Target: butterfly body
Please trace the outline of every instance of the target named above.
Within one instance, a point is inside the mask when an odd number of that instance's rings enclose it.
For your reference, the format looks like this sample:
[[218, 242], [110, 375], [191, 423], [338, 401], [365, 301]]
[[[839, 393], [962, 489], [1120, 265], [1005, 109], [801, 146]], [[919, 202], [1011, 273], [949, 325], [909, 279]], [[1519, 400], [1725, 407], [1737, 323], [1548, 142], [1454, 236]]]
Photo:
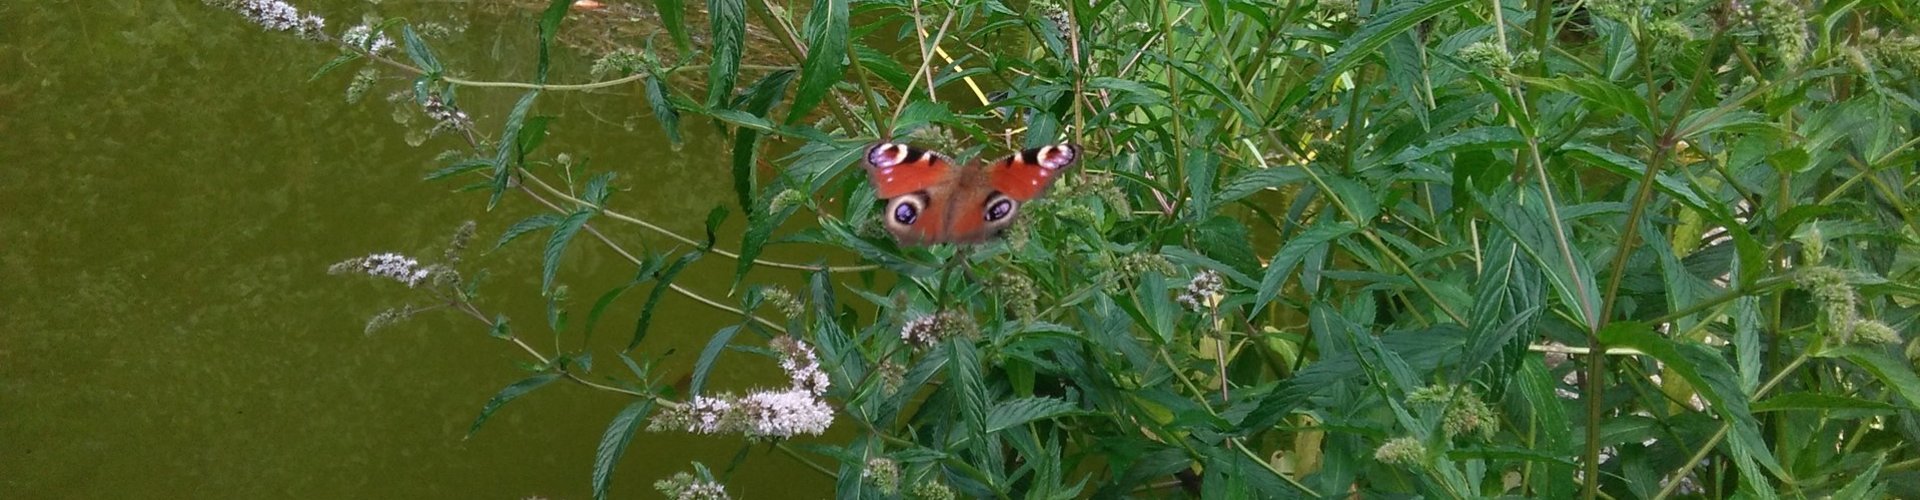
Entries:
[[879, 198], [887, 201], [883, 219], [887, 228], [900, 242], [908, 244], [977, 243], [993, 238], [1012, 223], [1022, 205], [1038, 197], [1080, 157], [1081, 149], [1069, 143], [1029, 149], [988, 164], [957, 169], [946, 156], [900, 143], [882, 143], [868, 148], [865, 163]]

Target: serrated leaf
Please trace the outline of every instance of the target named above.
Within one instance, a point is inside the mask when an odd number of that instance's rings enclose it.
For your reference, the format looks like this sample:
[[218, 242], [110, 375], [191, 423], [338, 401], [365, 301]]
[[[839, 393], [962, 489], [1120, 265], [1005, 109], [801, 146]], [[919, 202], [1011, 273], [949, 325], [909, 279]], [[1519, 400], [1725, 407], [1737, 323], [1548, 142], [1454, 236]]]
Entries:
[[1553, 78], [1521, 77], [1523, 81], [1533, 86], [1574, 95], [1603, 108], [1610, 109], [1630, 117], [1645, 130], [1657, 130], [1645, 99], [1633, 91], [1615, 82], [1591, 76], [1560, 76]]
[[654, 310], [667, 291], [671, 290], [673, 279], [691, 263], [703, 255], [704, 251], [694, 251], [683, 255], [660, 273], [635, 325], [634, 332], [626, 350], [630, 351], [638, 346], [646, 337]]
[[719, 329], [711, 336], [697, 359], [691, 378], [689, 389], [689, 394], [697, 395], [702, 394], [705, 382], [710, 373], [719, 355], [735, 335], [742, 329], [742, 325], [733, 325]]
[[599, 173], [589, 179], [582, 196], [583, 200], [594, 206], [596, 210], [604, 210], [607, 201], [611, 194], [610, 183], [616, 175], [613, 171]]
[[1310, 250], [1356, 232], [1358, 228], [1347, 222], [1321, 224], [1310, 229], [1285, 243], [1270, 260], [1255, 296], [1252, 315], [1257, 316], [1262, 309], [1278, 295], [1294, 268], [1302, 263]]
[[1881, 353], [1866, 350], [1856, 346], [1848, 346], [1821, 353], [1821, 357], [1838, 357], [1844, 359], [1865, 370], [1899, 395], [1907, 408], [1920, 409], [1920, 376], [1908, 365]]
[[847, 36], [849, 29], [848, 0], [815, 0], [806, 22], [807, 54], [802, 66], [801, 79], [788, 112], [786, 123], [791, 125], [802, 121], [828, 94], [834, 85], [841, 82], [848, 60]]
[[1488, 126], [1462, 130], [1431, 141], [1424, 145], [1405, 149], [1396, 154], [1388, 160], [1388, 164], [1401, 164], [1426, 158], [1435, 154], [1494, 149], [1511, 149], [1526, 146], [1525, 139], [1517, 129], [1505, 126]]
[[315, 71], [310, 77], [308, 81], [309, 83], [317, 80], [324, 75], [339, 67], [363, 57], [357, 52], [348, 52], [340, 55], [324, 64]]
[[561, 24], [574, 0], [550, 0], [549, 4], [541, 16], [538, 26], [539, 40], [537, 66], [534, 81], [537, 85], [546, 83], [550, 65], [550, 48]]
[[460, 174], [474, 171], [491, 166], [493, 162], [482, 159], [465, 159], [433, 171], [424, 176], [424, 180], [437, 180]]
[[743, 235], [734, 277], [729, 289], [737, 289], [747, 273], [755, 267], [755, 261], [771, 238], [773, 232], [801, 207], [795, 205], [783, 208], [777, 213], [771, 215], [761, 211], [758, 217], [749, 216], [748, 227]]
[[597, 324], [604, 313], [616, 299], [633, 287], [651, 278], [665, 264], [658, 256], [649, 254], [641, 263], [640, 268], [631, 280], [606, 292], [598, 299], [590, 310], [585, 326], [585, 337], [591, 338]]
[[1430, 1], [1398, 1], [1368, 17], [1366, 23], [1341, 42], [1341, 46], [1328, 56], [1325, 67], [1309, 87], [1315, 91], [1326, 89], [1329, 80], [1341, 75], [1375, 54], [1394, 37], [1399, 35], [1430, 18], [1458, 6], [1466, 4], [1466, 0], [1434, 0]]
[[1803, 392], [1796, 392], [1773, 397], [1753, 404], [1752, 409], [1755, 413], [1764, 412], [1794, 410], [1849, 410], [1896, 411], [1899, 407], [1883, 402], [1839, 395]]
[[709, 67], [708, 88], [706, 106], [712, 108], [724, 106], [731, 95], [738, 75], [746, 23], [744, 0], [706, 0], [710, 19], [710, 34], [712, 62]]
[[1772, 454], [1749, 407], [1746, 395], [1742, 392], [1734, 369], [1717, 352], [1703, 345], [1675, 341], [1654, 334], [1646, 324], [1634, 322], [1615, 322], [1603, 328], [1599, 335], [1607, 346], [1634, 348], [1659, 360], [1690, 383], [1729, 427], [1728, 441], [1736, 467], [1740, 469], [1746, 486], [1762, 496], [1773, 497], [1773, 490], [1760, 466], [1780, 477], [1787, 475]]
[[666, 134], [670, 144], [676, 147], [682, 143], [679, 127], [679, 114], [670, 97], [664, 79], [657, 75], [651, 75], [645, 82], [646, 97], [653, 115]]
[[607, 496], [611, 483], [613, 471], [635, 433], [641, 426], [654, 403], [651, 398], [644, 398], [630, 404], [611, 421], [603, 434], [596, 451], [592, 481], [593, 492], [595, 500], [604, 500]]
[[404, 25], [402, 29], [404, 50], [415, 65], [431, 74], [436, 75], [444, 71], [439, 62], [430, 49], [410, 25]]
[[986, 414], [986, 432], [992, 433], [1038, 420], [1047, 419], [1079, 412], [1078, 408], [1071, 403], [1060, 399], [1043, 397], [1029, 397], [995, 404]]
[[685, 25], [685, 9], [684, 0], [654, 0], [655, 10], [659, 16], [660, 22], [669, 32], [683, 58], [690, 56], [692, 52], [690, 38]]
[[[751, 211], [753, 205], [752, 194], [757, 186], [754, 163], [757, 156], [760, 133], [751, 129], [742, 129], [736, 134], [734, 147], [732, 151], [732, 170], [735, 192], [740, 207], [745, 211]], [[764, 77], [751, 87], [746, 95], [744, 111], [760, 118], [765, 118], [780, 99], [795, 73], [783, 70], [774, 72]]]
[[554, 281], [565, 250], [573, 238], [594, 214], [592, 210], [582, 209], [574, 212], [557, 224], [549, 239], [544, 252], [544, 262], [542, 272], [542, 295], [552, 292]]
[[485, 404], [463, 439], [470, 439], [497, 410], [509, 402], [535, 390], [561, 377], [560, 373], [542, 373], [518, 381], [502, 389]]
[[560, 224], [565, 218], [557, 214], [549, 213], [543, 213], [527, 217], [509, 227], [488, 251], [490, 252], [498, 250], [508, 243], [528, 233]]

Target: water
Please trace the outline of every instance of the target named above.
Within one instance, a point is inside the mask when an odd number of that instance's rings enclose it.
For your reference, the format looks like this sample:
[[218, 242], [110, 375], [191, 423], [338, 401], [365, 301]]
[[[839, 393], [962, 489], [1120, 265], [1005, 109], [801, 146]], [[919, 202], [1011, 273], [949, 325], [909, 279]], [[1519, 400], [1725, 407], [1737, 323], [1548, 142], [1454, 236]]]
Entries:
[[[595, 448], [606, 423], [630, 400], [562, 382], [508, 405], [472, 440], [461, 440], [480, 406], [499, 389], [525, 376], [525, 353], [494, 339], [474, 319], [436, 311], [368, 336], [361, 332], [368, 316], [418, 297], [395, 283], [326, 275], [328, 264], [379, 250], [431, 256], [460, 221], [479, 220], [482, 250], [510, 223], [541, 209], [527, 198], [511, 196], [489, 214], [483, 193], [453, 193], [461, 183], [420, 181], [441, 151], [462, 145], [449, 135], [413, 147], [382, 96], [404, 84], [385, 80], [364, 103], [346, 105], [343, 91], [354, 68], [307, 82], [333, 50], [254, 28], [232, 13], [187, 1], [0, 3], [0, 294], [0, 498], [114, 498], [171, 496], [202, 498], [586, 498]], [[559, 116], [544, 154], [564, 151], [621, 174], [613, 207], [694, 236], [712, 205], [732, 198], [723, 138], [689, 119], [684, 150], [671, 151], [633, 86], [597, 93], [548, 93], [538, 111]], [[366, 9], [467, 27], [437, 45], [448, 65], [476, 78], [524, 79], [533, 67], [530, 12], [495, 5], [338, 1], [300, 5], [328, 16], [333, 32], [353, 24]], [[481, 305], [512, 316], [520, 334], [551, 353], [539, 292], [538, 235], [491, 254], [472, 252], [468, 260], [493, 271]], [[649, 484], [698, 460], [723, 469], [742, 445], [735, 439], [640, 433], [615, 476], [614, 496], [651, 496]], [[668, 297], [642, 355], [677, 350], [662, 367], [670, 375], [682, 374], [710, 333], [738, 319], [679, 297]], [[739, 497], [784, 497], [831, 489], [831, 481], [762, 446], [729, 483]], [[629, 277], [633, 269], [601, 244], [582, 238], [561, 275], [573, 291], [576, 326], [599, 293]], [[624, 345], [645, 289], [629, 293], [599, 330], [596, 376], [625, 372], [604, 347]], [[771, 361], [732, 353], [710, 386], [741, 391], [777, 375]], [[495, 131], [519, 91], [469, 88], [461, 99], [483, 128]], [[724, 294], [734, 262], [716, 257], [698, 262], [680, 281], [716, 297]], [[670, 250], [672, 241], [609, 220], [602, 225], [630, 249]], [[583, 81], [588, 60], [562, 50], [554, 80]], [[801, 283], [796, 272], [757, 271], [756, 282]], [[739, 215], [725, 229], [737, 241]]]

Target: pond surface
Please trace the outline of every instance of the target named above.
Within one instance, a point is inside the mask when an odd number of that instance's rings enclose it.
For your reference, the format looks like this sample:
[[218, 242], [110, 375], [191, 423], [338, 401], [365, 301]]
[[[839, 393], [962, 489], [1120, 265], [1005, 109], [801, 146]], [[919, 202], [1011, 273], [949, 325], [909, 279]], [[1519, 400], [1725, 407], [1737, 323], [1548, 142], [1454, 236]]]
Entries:
[[[423, 182], [440, 152], [464, 146], [450, 134], [408, 144], [425, 117], [402, 126], [384, 97], [405, 84], [391, 71], [364, 102], [347, 104], [344, 91], [357, 65], [308, 81], [335, 50], [256, 28], [234, 13], [188, 1], [55, 2], [0, 4], [0, 274], [0, 498], [457, 498], [588, 497], [594, 451], [606, 424], [630, 399], [561, 382], [509, 404], [471, 440], [462, 440], [480, 407], [499, 389], [526, 376], [527, 354], [494, 338], [474, 319], [439, 310], [367, 335], [365, 321], [386, 308], [426, 299], [396, 283], [326, 273], [332, 262], [386, 250], [433, 258], [460, 222], [477, 219], [481, 231], [467, 262], [491, 270], [480, 305], [513, 318], [519, 334], [551, 354], [538, 276], [540, 235], [486, 253], [505, 227], [543, 208], [521, 195], [488, 213], [485, 194], [454, 191], [469, 181]], [[708, 210], [732, 199], [723, 139], [704, 123], [688, 122], [686, 146], [674, 152], [649, 116], [637, 86], [592, 93], [549, 93], [537, 111], [558, 116], [543, 154], [565, 152], [620, 175], [611, 206], [688, 235], [699, 235]], [[464, 29], [433, 42], [448, 66], [476, 79], [526, 80], [534, 64], [532, 13], [493, 4], [386, 1], [295, 2], [326, 17], [335, 33], [371, 10]], [[723, 470], [743, 445], [739, 439], [644, 433], [635, 437], [615, 477], [615, 497], [651, 497], [650, 484], [698, 461]], [[683, 374], [709, 335], [739, 318], [672, 295], [637, 357], [660, 355], [669, 378]], [[741, 497], [826, 497], [831, 480], [763, 447], [752, 448], [729, 486]], [[560, 275], [572, 291], [576, 326], [598, 294], [628, 279], [634, 268], [596, 241], [581, 239]], [[596, 333], [597, 376], [625, 373], [609, 350], [624, 346], [646, 290], [624, 296]], [[742, 391], [778, 377], [769, 359], [732, 354], [709, 386]], [[460, 99], [483, 130], [495, 131], [520, 93], [509, 89], [466, 89]], [[733, 262], [716, 256], [697, 263], [679, 282], [725, 301]], [[631, 225], [602, 225], [629, 250], [669, 251], [677, 244]], [[554, 81], [585, 82], [591, 58], [561, 50]], [[751, 280], [798, 285], [799, 273], [762, 269]], [[735, 209], [722, 239], [735, 242], [743, 219]], [[799, 248], [769, 257], [804, 262], [814, 259]], [[561, 342], [579, 346], [577, 328]]]

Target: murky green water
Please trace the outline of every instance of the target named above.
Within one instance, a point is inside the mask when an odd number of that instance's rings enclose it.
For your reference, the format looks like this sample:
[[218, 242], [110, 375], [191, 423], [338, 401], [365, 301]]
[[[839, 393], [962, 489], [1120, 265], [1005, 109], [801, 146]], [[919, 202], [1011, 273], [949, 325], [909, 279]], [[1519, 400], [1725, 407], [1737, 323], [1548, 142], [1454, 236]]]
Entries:
[[[334, 52], [283, 35], [260, 32], [230, 12], [183, 1], [0, 2], [0, 294], [0, 498], [454, 498], [587, 497], [594, 451], [604, 426], [628, 400], [562, 383], [508, 405], [473, 440], [461, 440], [478, 409], [494, 392], [523, 376], [524, 353], [489, 337], [470, 317], [430, 313], [367, 337], [361, 331], [368, 316], [416, 297], [396, 284], [325, 274], [332, 262], [381, 250], [432, 256], [459, 221], [478, 219], [484, 244], [537, 207], [524, 197], [511, 197], [494, 213], [483, 213], [485, 196], [419, 180], [437, 154], [460, 144], [448, 135], [411, 147], [382, 97], [395, 83], [356, 106], [343, 101], [349, 70], [309, 83], [308, 76]], [[539, 111], [560, 116], [545, 152], [567, 151], [622, 174], [614, 207], [693, 235], [714, 203], [732, 199], [720, 139], [694, 123], [685, 149], [670, 152], [632, 87], [599, 94], [549, 94]], [[354, 23], [366, 8], [469, 27], [439, 44], [447, 63], [480, 78], [523, 79], [532, 69], [531, 22], [461, 3], [332, 1], [298, 3], [329, 17], [334, 30]], [[615, 496], [647, 497], [650, 483], [699, 460], [722, 469], [740, 447], [739, 440], [642, 433], [635, 439], [616, 477]], [[494, 271], [483, 305], [514, 317], [522, 334], [546, 346], [534, 240], [470, 259]], [[736, 320], [683, 298], [669, 297], [645, 352], [679, 349], [668, 364], [682, 371], [711, 332]], [[759, 447], [730, 484], [745, 497], [824, 496], [829, 481]], [[583, 240], [561, 276], [574, 290], [577, 324], [597, 294], [629, 277], [632, 268], [599, 244]], [[517, 91], [463, 91], [463, 102], [483, 127], [496, 129]], [[743, 356], [710, 385], [740, 390], [775, 372], [770, 362]], [[716, 295], [724, 292], [733, 262], [715, 258], [699, 263], [681, 282]], [[630, 293], [598, 334], [607, 346], [623, 344], [644, 293]], [[608, 225], [628, 247], [664, 250], [673, 244], [636, 228]], [[555, 81], [582, 81], [588, 62], [578, 56], [560, 60]], [[757, 280], [798, 283], [798, 274], [762, 271]], [[612, 357], [601, 356], [599, 373], [620, 369]]]

